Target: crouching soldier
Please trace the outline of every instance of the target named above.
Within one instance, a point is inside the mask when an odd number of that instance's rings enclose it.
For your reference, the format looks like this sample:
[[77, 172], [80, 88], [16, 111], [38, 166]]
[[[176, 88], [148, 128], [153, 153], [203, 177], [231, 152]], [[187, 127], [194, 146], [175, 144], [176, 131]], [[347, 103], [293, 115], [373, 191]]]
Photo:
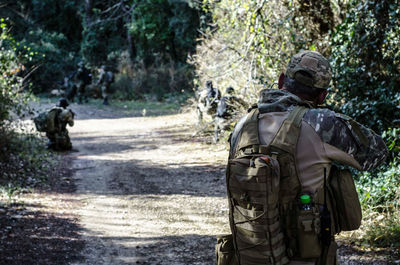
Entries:
[[240, 98], [234, 96], [234, 90], [232, 87], [228, 87], [225, 92], [225, 95], [219, 100], [216, 112], [214, 132], [214, 138], [215, 142], [218, 142], [220, 133], [229, 130], [233, 129], [232, 122], [238, 112], [241, 107], [246, 107], [246, 103]]
[[221, 97], [221, 93], [218, 89], [213, 87], [212, 81], [207, 81], [206, 84], [206, 89], [205, 89], [200, 92], [197, 106], [198, 122], [200, 125], [202, 122], [204, 113], [213, 117], [215, 116], [218, 104], [219, 101]]
[[67, 108], [68, 102], [65, 98], [61, 98], [56, 106], [39, 114], [34, 120], [35, 125], [38, 131], [42, 132], [46, 132], [46, 135], [49, 140], [48, 148], [56, 151], [71, 150], [72, 148], [72, 144], [66, 128], [67, 124], [70, 126], [74, 126], [74, 112]]

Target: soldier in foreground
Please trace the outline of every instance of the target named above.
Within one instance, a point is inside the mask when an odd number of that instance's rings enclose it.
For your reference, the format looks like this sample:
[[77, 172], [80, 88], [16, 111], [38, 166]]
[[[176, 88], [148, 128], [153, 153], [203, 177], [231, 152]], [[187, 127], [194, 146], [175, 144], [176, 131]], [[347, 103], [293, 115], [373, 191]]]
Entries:
[[204, 113], [213, 117], [214, 119], [217, 109], [218, 103], [221, 97], [221, 93], [218, 89], [213, 87], [212, 81], [207, 81], [206, 84], [206, 89], [205, 89], [200, 92], [197, 106], [198, 122], [200, 125], [202, 122]]
[[68, 131], [66, 128], [67, 124], [72, 127], [74, 124], [74, 112], [67, 108], [69, 104], [65, 98], [61, 98], [56, 106], [44, 112], [39, 114], [34, 120], [37, 130], [41, 132], [46, 132], [46, 135], [49, 141], [47, 148], [57, 151], [63, 151], [72, 149], [72, 144], [69, 137]]
[[240, 98], [236, 97], [234, 94], [234, 90], [232, 87], [228, 87], [225, 92], [225, 95], [220, 99], [218, 103], [216, 112], [216, 116], [214, 120], [215, 125], [214, 130], [214, 138], [215, 142], [218, 142], [220, 133], [233, 128], [232, 123], [235, 116], [238, 112], [240, 108], [245, 108], [246, 106], [245, 102]]
[[347, 116], [317, 107], [324, 102], [331, 77], [331, 67], [327, 59], [317, 52], [311, 51], [303, 51], [293, 56], [288, 65], [285, 74], [281, 74], [278, 83], [279, 90], [261, 90], [258, 105], [239, 121], [232, 134], [230, 145], [230, 157], [227, 170], [227, 182], [230, 211], [229, 217], [232, 234], [218, 237], [217, 256], [218, 264], [277, 264], [332, 265], [337, 264], [337, 245], [333, 236], [341, 231], [357, 230], [361, 223], [361, 210], [353, 180], [350, 171], [340, 169], [332, 164], [337, 163], [349, 166], [359, 170], [371, 170], [380, 165], [385, 159], [388, 152], [384, 142], [380, 136]]
[[110, 71], [106, 71], [106, 69], [105, 65], [103, 65], [100, 67], [99, 74], [99, 78], [97, 84], [98, 86], [100, 83], [101, 87], [103, 101], [103, 105], [109, 105], [108, 98], [110, 87], [111, 84], [114, 80], [114, 76], [112, 72]]

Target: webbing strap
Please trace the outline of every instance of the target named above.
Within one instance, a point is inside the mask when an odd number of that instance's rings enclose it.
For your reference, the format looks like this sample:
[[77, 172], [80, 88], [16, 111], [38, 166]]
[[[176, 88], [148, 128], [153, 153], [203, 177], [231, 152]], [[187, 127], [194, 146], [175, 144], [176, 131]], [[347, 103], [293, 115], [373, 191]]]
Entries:
[[270, 145], [272, 147], [277, 148], [286, 152], [294, 154], [296, 150], [297, 143], [300, 132], [300, 128], [302, 119], [304, 115], [308, 109], [304, 107], [300, 106], [296, 106], [293, 111], [289, 114], [288, 118], [284, 121], [278, 131]]
[[244, 123], [241, 131], [239, 140], [237, 148], [236, 147], [237, 152], [245, 148], [259, 145], [258, 120], [259, 111], [257, 107], [251, 110], [251, 111], [248, 115]]
[[287, 121], [292, 122], [293, 125], [297, 127], [300, 127], [303, 116], [304, 116], [308, 109], [302, 106], [296, 106], [292, 112], [290, 113], [288, 119], [287, 117]]
[[[301, 122], [304, 115], [307, 112], [308, 108], [301, 106], [296, 106], [293, 111], [291, 111], [287, 119], [283, 122], [281, 126], [270, 145], [278, 148], [283, 150], [287, 152], [293, 152], [296, 145], [297, 141], [300, 131]], [[258, 108], [254, 108], [248, 115], [243, 125], [239, 141], [237, 148], [237, 156], [242, 149], [245, 155], [256, 153], [260, 153], [265, 154], [269, 153], [269, 146], [260, 145], [258, 125], [258, 120], [259, 112]]]

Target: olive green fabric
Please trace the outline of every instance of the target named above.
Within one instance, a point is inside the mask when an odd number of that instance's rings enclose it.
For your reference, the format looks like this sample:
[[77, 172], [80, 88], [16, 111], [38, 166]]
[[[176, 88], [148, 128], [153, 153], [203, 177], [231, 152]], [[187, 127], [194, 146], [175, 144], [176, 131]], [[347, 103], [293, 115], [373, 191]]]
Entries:
[[55, 122], [55, 119], [58, 114], [62, 112], [63, 109], [59, 107], [54, 107], [41, 113], [36, 117], [33, 120], [38, 131], [41, 132], [54, 132], [57, 130]]
[[[258, 122], [259, 109], [255, 108], [249, 113], [241, 131], [236, 154], [228, 163], [226, 179], [230, 209], [230, 223], [237, 259], [240, 265], [289, 264], [289, 258], [287, 253], [298, 253], [297, 241], [297, 217], [293, 213], [293, 202], [301, 191], [301, 187], [296, 169], [294, 155], [300, 130], [302, 118], [307, 109], [303, 107], [296, 107], [289, 115], [288, 119], [283, 123], [270, 146], [262, 146], [259, 141]], [[287, 246], [291, 248], [289, 252]]]
[[235, 254], [235, 250], [234, 248], [232, 234], [225, 234], [223, 235], [217, 235], [216, 254], [216, 264], [219, 265], [238, 265], [238, 263]]
[[[342, 231], [349, 231], [358, 229], [360, 227], [362, 218], [362, 211], [354, 181], [349, 170], [341, 170], [335, 166], [332, 166], [327, 185], [327, 204], [331, 214], [332, 223], [334, 226], [331, 233], [338, 233]], [[317, 203], [323, 204], [324, 196], [324, 191], [322, 186], [317, 192], [316, 199]]]

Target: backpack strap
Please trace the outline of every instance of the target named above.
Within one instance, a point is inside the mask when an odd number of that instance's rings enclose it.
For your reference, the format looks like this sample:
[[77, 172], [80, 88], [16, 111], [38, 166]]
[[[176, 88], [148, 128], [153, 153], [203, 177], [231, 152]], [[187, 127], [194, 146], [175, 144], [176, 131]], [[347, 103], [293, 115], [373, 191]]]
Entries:
[[301, 123], [303, 117], [308, 110], [309, 109], [302, 106], [296, 106], [293, 111], [289, 114], [288, 118], [283, 122], [281, 126], [270, 145], [271, 147], [279, 149], [289, 153], [295, 153], [298, 139], [300, 132]]
[[248, 155], [256, 153], [266, 154], [269, 153], [270, 146], [286, 152], [293, 153], [296, 151], [297, 142], [300, 132], [301, 121], [308, 108], [301, 106], [296, 106], [293, 111], [289, 114], [288, 118], [283, 122], [281, 126], [270, 145], [268, 146], [260, 145], [258, 123], [259, 109], [257, 108], [252, 109], [248, 115], [244, 123], [236, 150], [236, 157], [242, 154]]
[[256, 147], [260, 145], [259, 138], [259, 131], [258, 120], [259, 112], [258, 108], [253, 108], [247, 116], [242, 128], [237, 148], [236, 149], [236, 157], [242, 151], [246, 154], [258, 153], [256, 149]]

